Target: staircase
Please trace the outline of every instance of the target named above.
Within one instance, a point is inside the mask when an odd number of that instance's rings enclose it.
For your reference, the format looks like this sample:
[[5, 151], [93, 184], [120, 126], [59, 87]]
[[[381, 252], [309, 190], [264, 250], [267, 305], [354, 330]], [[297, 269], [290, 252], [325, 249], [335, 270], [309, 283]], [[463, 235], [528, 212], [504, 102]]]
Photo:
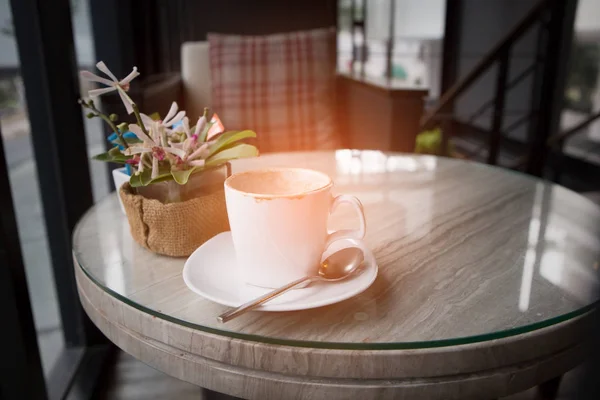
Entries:
[[[563, 150], [565, 141], [600, 117], [600, 113], [596, 113], [567, 131], [560, 132], [560, 115], [562, 110], [564, 86], [573, 31], [576, 2], [553, 0], [542, 0], [535, 4], [531, 9], [464, 77], [452, 83], [435, 104], [428, 109], [421, 118], [421, 130], [439, 127], [443, 133], [444, 143], [451, 143], [443, 149], [452, 149], [452, 155], [513, 169], [541, 177], [546, 177], [578, 191], [600, 190], [600, 166], [565, 154]], [[491, 74], [494, 80], [494, 92], [467, 116], [457, 114], [455, 104], [486, 76], [488, 80]], [[512, 61], [518, 51], [517, 46], [524, 35], [536, 35], [536, 53], [531, 64], [517, 69]], [[512, 108], [510, 97], [518, 87], [522, 90], [525, 85], [530, 92], [530, 101], [526, 109], [516, 110]]]

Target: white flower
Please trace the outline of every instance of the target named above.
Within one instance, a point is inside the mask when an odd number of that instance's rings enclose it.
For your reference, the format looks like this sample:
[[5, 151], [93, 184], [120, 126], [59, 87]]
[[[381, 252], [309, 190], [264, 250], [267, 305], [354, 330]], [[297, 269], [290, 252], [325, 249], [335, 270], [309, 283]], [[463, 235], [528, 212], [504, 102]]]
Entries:
[[197, 140], [197, 136], [192, 136], [189, 125], [189, 117], [183, 117], [182, 124], [173, 131], [177, 133], [181, 132], [185, 132], [186, 138], [183, 142], [169, 142], [170, 146], [182, 149], [187, 153], [188, 153], [190, 149], [194, 146]]
[[173, 102], [167, 115], [161, 120], [156, 121], [152, 119], [152, 118], [145, 114], [141, 113], [141, 118], [146, 128], [151, 129], [152, 126], [158, 127], [169, 128], [181, 121], [185, 116], [186, 112], [182, 110], [178, 112], [178, 106], [176, 102]]
[[177, 132], [184, 132], [187, 138], [182, 145], [188, 147], [182, 147], [186, 150], [189, 150], [190, 143], [195, 143], [197, 140], [201, 131], [203, 130], [206, 124], [206, 118], [203, 116], [199, 118], [197, 123], [195, 127], [194, 134], [192, 134], [189, 123], [189, 117], [184, 117], [181, 125], [177, 127], [174, 131]]
[[[205, 161], [204, 160], [209, 154], [208, 146], [213, 142], [203, 143], [197, 148], [195, 148], [198, 143], [198, 134], [202, 127], [196, 129], [197, 134], [191, 135], [189, 124], [189, 119], [185, 116], [181, 126], [177, 128], [176, 132], [185, 132], [187, 137], [182, 143], [169, 143], [171, 147], [183, 150], [186, 155], [180, 159], [189, 165], [196, 166], [203, 166]], [[197, 126], [201, 124], [200, 120]]]
[[196, 166], [204, 166], [206, 157], [208, 156], [209, 151], [208, 149], [209, 143], [204, 143], [194, 151], [188, 156], [187, 156], [185, 160], [189, 165]]
[[184, 117], [182, 121], [182, 124], [174, 131], [178, 132], [183, 131], [186, 135], [187, 138], [190, 138], [192, 135], [190, 129], [189, 123], [189, 119], [188, 117]]
[[111, 80], [104, 78], [87, 71], [81, 71], [80, 76], [85, 80], [101, 83], [108, 86], [106, 88], [94, 89], [89, 91], [88, 93], [90, 97], [95, 97], [114, 91], [118, 92], [129, 115], [133, 112], [133, 101], [126, 93], [129, 89], [129, 85], [132, 80], [139, 75], [140, 75], [135, 66], [132, 71], [132, 72], [120, 81], [116, 77], [107, 67], [104, 62], [100, 61], [95, 65], [98, 69], [111, 78]]
[[186, 157], [182, 158], [183, 161], [192, 166], [203, 166], [205, 161], [204, 159], [208, 157], [209, 152], [208, 147], [214, 142], [207, 142], [203, 143], [198, 147], [194, 149], [194, 148], [198, 143], [198, 138], [200, 133], [206, 125], [206, 119], [203, 115], [199, 119], [196, 125], [194, 134], [192, 135], [190, 130], [188, 117], [184, 118], [181, 126], [175, 131], [183, 131], [187, 137], [182, 143], [173, 143], [170, 145], [179, 148], [186, 152]]
[[135, 134], [144, 143], [140, 146], [131, 146], [123, 152], [125, 153], [123, 154], [130, 155], [140, 154], [141, 158], [146, 154], [152, 155], [152, 179], [157, 178], [159, 173], [159, 162], [165, 159], [167, 153], [169, 153], [179, 157], [180, 159], [184, 159], [187, 155], [185, 151], [181, 149], [167, 146], [165, 142], [161, 143], [162, 137], [154, 125], [151, 128], [151, 133], [153, 138], [148, 137], [142, 130], [140, 126], [136, 124], [129, 124], [129, 130]]

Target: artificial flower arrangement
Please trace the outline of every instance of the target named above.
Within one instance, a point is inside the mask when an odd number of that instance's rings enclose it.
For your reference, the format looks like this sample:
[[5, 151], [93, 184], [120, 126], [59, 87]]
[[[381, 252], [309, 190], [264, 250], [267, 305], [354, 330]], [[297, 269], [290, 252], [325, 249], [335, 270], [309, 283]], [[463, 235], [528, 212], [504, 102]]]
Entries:
[[107, 115], [98, 110], [93, 100], [79, 100], [80, 104], [88, 111], [87, 118], [101, 118], [113, 129], [113, 134], [109, 138], [115, 146], [107, 152], [93, 157], [97, 160], [131, 165], [130, 170], [134, 169], [129, 182], [132, 187], [138, 187], [169, 180], [173, 180], [181, 185], [185, 185], [192, 174], [199, 172], [206, 168], [223, 164], [232, 159], [257, 156], [259, 151], [252, 145], [238, 142], [243, 139], [256, 137], [256, 133], [250, 130], [224, 132], [224, 127], [216, 114], [209, 116], [209, 110], [205, 108], [204, 115], [200, 116], [195, 126], [191, 126], [185, 111], [179, 111], [175, 101], [163, 119], [156, 113], [150, 116], [140, 112], [137, 106], [127, 93], [132, 80], [140, 75], [135, 66], [129, 75], [119, 81], [102, 61], [97, 63], [96, 67], [111, 79], [104, 78], [87, 71], [81, 71], [81, 77], [86, 80], [103, 84], [108, 87], [90, 90], [88, 94], [92, 98], [108, 93], [116, 91], [120, 97], [128, 114], [134, 114], [137, 124], [119, 123], [117, 114]]
[[[135, 116], [136, 123], [119, 122], [119, 117], [115, 114], [107, 115], [99, 110], [92, 99], [78, 101], [87, 112], [87, 118], [102, 118], [114, 133], [108, 138], [114, 146], [107, 152], [94, 156], [96, 160], [125, 164], [129, 172], [129, 180], [118, 189], [122, 206], [128, 220], [133, 239], [142, 246], [154, 252], [171, 256], [187, 256], [208, 239], [221, 232], [229, 230], [223, 186], [224, 179], [230, 174], [229, 161], [233, 159], [257, 156], [259, 151], [252, 145], [239, 142], [244, 139], [256, 137], [256, 133], [250, 130], [224, 132], [224, 127], [216, 114], [211, 114], [207, 108], [192, 127], [185, 111], [179, 111], [175, 101], [162, 120], [158, 114], [147, 115], [141, 112], [128, 94], [131, 81], [139, 75], [136, 67], [123, 80], [118, 80], [102, 61], [95, 64], [109, 79], [85, 71], [81, 71], [81, 78], [107, 86], [88, 91], [90, 98], [114, 92], [119, 95], [128, 114]], [[172, 191], [173, 187], [189, 190], [190, 196], [157, 196], [156, 192]], [[195, 189], [203, 185], [202, 190]]]

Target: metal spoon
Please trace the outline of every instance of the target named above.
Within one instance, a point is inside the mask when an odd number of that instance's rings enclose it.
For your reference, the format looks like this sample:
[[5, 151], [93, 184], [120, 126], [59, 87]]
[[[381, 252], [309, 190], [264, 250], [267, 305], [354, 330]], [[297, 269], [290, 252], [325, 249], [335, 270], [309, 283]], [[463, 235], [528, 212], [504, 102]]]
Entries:
[[218, 321], [224, 323], [292, 289], [304, 283], [310, 283], [316, 281], [320, 281], [333, 282], [342, 280], [353, 274], [358, 268], [364, 260], [364, 254], [359, 248], [351, 247], [346, 248], [334, 253], [322, 262], [317, 275], [305, 277], [292, 282], [280, 288], [274, 290], [254, 300], [252, 300], [217, 317]]

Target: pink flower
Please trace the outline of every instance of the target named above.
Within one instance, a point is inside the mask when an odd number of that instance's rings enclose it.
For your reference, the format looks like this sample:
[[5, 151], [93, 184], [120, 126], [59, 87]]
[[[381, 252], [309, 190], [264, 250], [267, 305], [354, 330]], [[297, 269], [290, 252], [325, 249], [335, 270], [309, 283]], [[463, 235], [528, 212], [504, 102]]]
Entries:
[[140, 161], [140, 157], [139, 155], [135, 155], [134, 157], [125, 161], [125, 163], [133, 165], [137, 165]]
[[216, 112], [211, 120], [213, 124], [207, 133], [206, 141], [210, 140], [211, 138], [224, 131], [224, 126], [221, 121]]
[[162, 147], [156, 146], [152, 148], [152, 152], [153, 156], [159, 160], [159, 161], [163, 161], [164, 160], [166, 156], [166, 152], [165, 151]]

